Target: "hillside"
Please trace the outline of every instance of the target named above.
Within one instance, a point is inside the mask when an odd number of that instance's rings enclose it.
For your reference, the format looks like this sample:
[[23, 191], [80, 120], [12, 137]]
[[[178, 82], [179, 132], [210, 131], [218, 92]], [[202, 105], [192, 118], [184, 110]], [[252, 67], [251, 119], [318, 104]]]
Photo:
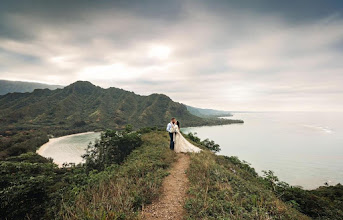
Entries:
[[199, 117], [217, 117], [232, 116], [232, 114], [228, 111], [223, 111], [219, 110], [209, 109], [198, 108], [186, 105], [187, 109], [190, 113]]
[[116, 131], [108, 130], [102, 134], [100, 141], [90, 145], [88, 153], [85, 157], [86, 161], [84, 165], [59, 168], [48, 160], [34, 153], [27, 153], [0, 161], [0, 216], [9, 219], [142, 219], [201, 219], [312, 219], [342, 219], [343, 185], [324, 187], [310, 191], [290, 186], [283, 182], [275, 183], [276, 177], [270, 176], [261, 177], [245, 162], [241, 162], [238, 158], [215, 155], [209, 149], [208, 141], [201, 141], [193, 135], [184, 136], [204, 150], [198, 154], [177, 154], [169, 149], [169, 138], [167, 132], [149, 128], [145, 128], [133, 133], [129, 128], [123, 131]]
[[[252, 168], [237, 160], [216, 155], [207, 150], [205, 146], [197, 145], [205, 151], [198, 154], [176, 154], [168, 149], [169, 140], [166, 131], [152, 131], [148, 129], [144, 129], [136, 133], [118, 133], [114, 131], [108, 131], [102, 135], [101, 141], [93, 145], [92, 150], [83, 166], [60, 168], [38, 155], [31, 153], [9, 158], [5, 161], [0, 161], [0, 169], [1, 173], [0, 190], [4, 192], [1, 196], [1, 202], [0, 215], [9, 219], [21, 219], [25, 216], [31, 219], [138, 219], [142, 213], [144, 216], [155, 215], [155, 211], [150, 212], [150, 204], [154, 207], [162, 207], [155, 210], [169, 217], [175, 215], [174, 211], [178, 211], [178, 219], [221, 219], [310, 219], [292, 207], [292, 203], [286, 204], [275, 195], [254, 172]], [[165, 195], [178, 195], [175, 199]], [[161, 206], [161, 202], [174, 205], [165, 205]], [[183, 187], [177, 187], [184, 181]], [[177, 206], [179, 200], [182, 204]], [[173, 185], [168, 184], [169, 180]], [[168, 214], [172, 209], [173, 213]]]
[[0, 80], [0, 95], [4, 95], [8, 93], [18, 92], [19, 93], [32, 92], [36, 89], [48, 89], [53, 90], [59, 88], [63, 88], [63, 86], [56, 85], [52, 85], [39, 83], [30, 82], [14, 81], [4, 80]]
[[124, 125], [131, 124], [136, 127], [151, 126], [165, 126], [172, 116], [180, 120], [183, 126], [209, 125], [234, 123], [243, 121], [213, 119], [208, 120], [195, 116], [188, 111], [185, 105], [173, 101], [165, 95], [161, 94], [154, 94], [147, 96], [141, 96], [131, 92], [116, 88], [103, 89], [88, 82], [78, 81], [62, 89], [51, 90], [47, 89], [37, 89], [30, 93], [11, 93], [0, 97], [0, 103], [1, 129], [5, 129], [11, 126], [22, 129], [37, 128], [53, 128], [57, 130], [75, 128], [73, 129], [118, 128], [123, 128]]

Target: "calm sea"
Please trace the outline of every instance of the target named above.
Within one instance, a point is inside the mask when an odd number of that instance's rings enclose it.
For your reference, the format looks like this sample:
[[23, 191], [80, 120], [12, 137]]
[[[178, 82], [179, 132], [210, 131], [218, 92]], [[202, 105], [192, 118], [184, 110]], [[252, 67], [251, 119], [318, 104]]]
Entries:
[[[186, 128], [182, 129], [185, 133], [194, 132], [202, 139], [208, 138], [213, 140], [220, 145], [222, 150], [219, 154], [230, 156], [237, 156], [242, 160], [249, 162], [261, 174], [261, 170], [273, 170], [280, 179], [294, 185], [298, 185], [308, 189], [313, 189], [327, 182], [331, 185], [339, 183], [343, 183], [343, 113], [302, 113], [279, 112], [255, 113], [236, 113], [230, 118], [243, 119], [245, 123], [220, 126], [210, 126]], [[65, 162], [69, 162], [80, 163], [88, 143], [99, 137], [100, 133], [87, 133], [67, 136], [52, 139], [46, 144], [41, 147], [38, 152], [43, 156], [53, 158], [56, 163], [61, 165]]]
[[244, 120], [245, 124], [238, 124], [219, 126], [210, 126], [186, 128], [182, 129], [185, 133], [194, 132], [202, 139], [208, 138], [213, 140], [220, 145], [222, 150], [219, 154], [230, 156], [237, 156], [242, 160], [249, 162], [261, 174], [261, 170], [273, 170], [280, 179], [293, 185], [301, 186], [307, 189], [313, 189], [327, 182], [331, 185], [339, 183], [343, 183], [343, 113], [285, 112], [266, 112], [260, 113], [253, 112], [249, 113], [235, 113], [232, 118]]

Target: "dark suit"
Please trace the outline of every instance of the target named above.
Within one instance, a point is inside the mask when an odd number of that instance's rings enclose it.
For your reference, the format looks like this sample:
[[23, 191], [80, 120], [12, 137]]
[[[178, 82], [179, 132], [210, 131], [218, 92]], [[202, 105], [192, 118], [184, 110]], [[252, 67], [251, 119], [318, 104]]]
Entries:
[[170, 133], [169, 131], [170, 139], [170, 149], [173, 150], [174, 150], [174, 146], [173, 133]]
[[[174, 150], [175, 141], [174, 143], [175, 140], [173, 140], [173, 135], [174, 133], [170, 133], [169, 131], [170, 141], [170, 149], [173, 150]], [[176, 123], [180, 129], [180, 123], [178, 120]], [[175, 136], [177, 135], [175, 132]]]

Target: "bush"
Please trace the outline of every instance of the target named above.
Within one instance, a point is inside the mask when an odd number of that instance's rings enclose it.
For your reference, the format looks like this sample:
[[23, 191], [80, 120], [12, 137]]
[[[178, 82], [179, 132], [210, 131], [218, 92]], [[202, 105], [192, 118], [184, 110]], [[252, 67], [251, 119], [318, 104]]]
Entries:
[[216, 153], [220, 151], [221, 150], [219, 145], [218, 144], [214, 144], [216, 143], [212, 140], [206, 139], [205, 140], [201, 142], [201, 144], [211, 151]]
[[194, 133], [194, 134], [191, 132], [187, 134], [186, 137], [195, 143], [201, 145], [207, 149], [213, 152], [217, 153], [221, 150], [219, 145], [217, 144], [212, 140], [206, 139], [202, 141], [201, 140], [200, 138], [195, 135], [198, 133]]
[[38, 159], [39, 163], [34, 162], [39, 155], [35, 155], [33, 153], [24, 155], [19, 158], [9, 158], [9, 161], [0, 161], [0, 172], [1, 176], [0, 181], [0, 216], [7, 219], [22, 219], [26, 218], [33, 219], [39, 219], [43, 216], [50, 205], [48, 202], [51, 187], [57, 179], [56, 176], [57, 166], [51, 163], [51, 161], [45, 161]]
[[275, 176], [273, 172], [269, 170], [270, 171], [264, 171], [264, 176], [262, 180], [267, 188], [271, 189], [275, 194], [285, 202], [289, 204], [301, 212], [315, 219], [343, 219], [343, 187], [340, 183], [335, 186], [322, 186], [317, 189], [313, 190], [305, 190], [299, 187], [290, 186], [290, 185], [284, 182], [279, 180], [277, 176]]
[[168, 174], [167, 170], [174, 159], [175, 153], [169, 150], [168, 145], [168, 138], [166, 132], [152, 132], [142, 136], [144, 142], [143, 146], [133, 151], [120, 166], [116, 165], [109, 166], [106, 170], [91, 176], [92, 181], [76, 196], [75, 200], [71, 200], [63, 202], [63, 208], [60, 214], [62, 219], [138, 219], [138, 213], [144, 204], [148, 204], [159, 195], [162, 182], [164, 177]]
[[108, 130], [102, 133], [100, 140], [96, 140], [95, 143], [88, 146], [87, 153], [83, 156], [86, 160], [85, 166], [87, 171], [88, 172], [94, 169], [100, 171], [113, 164], [120, 164], [131, 152], [142, 144], [141, 135], [137, 132], [129, 132], [133, 129], [129, 127], [124, 131], [118, 131]]

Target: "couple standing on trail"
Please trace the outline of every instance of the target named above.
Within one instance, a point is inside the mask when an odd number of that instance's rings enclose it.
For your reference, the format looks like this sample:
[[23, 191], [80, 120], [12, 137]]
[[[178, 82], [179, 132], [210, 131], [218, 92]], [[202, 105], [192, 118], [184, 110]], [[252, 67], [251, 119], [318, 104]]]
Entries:
[[169, 132], [170, 140], [170, 149], [175, 151], [177, 153], [184, 153], [191, 152], [198, 153], [202, 150], [201, 149], [195, 146], [186, 140], [183, 136], [180, 131], [180, 122], [178, 121], [173, 117], [168, 125], [166, 130]]

